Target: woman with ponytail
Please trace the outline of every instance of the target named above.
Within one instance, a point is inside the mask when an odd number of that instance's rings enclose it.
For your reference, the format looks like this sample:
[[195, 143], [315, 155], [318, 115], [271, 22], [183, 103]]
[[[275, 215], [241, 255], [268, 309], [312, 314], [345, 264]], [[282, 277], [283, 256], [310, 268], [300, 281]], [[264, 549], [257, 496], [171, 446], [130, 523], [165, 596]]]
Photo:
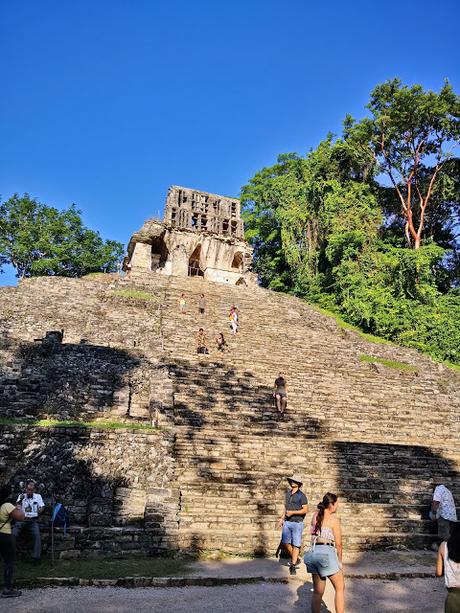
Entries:
[[439, 547], [436, 568], [436, 576], [440, 577], [444, 575], [445, 584], [448, 591], [444, 609], [445, 613], [460, 613], [460, 522], [452, 522], [450, 537], [447, 541], [443, 541]]
[[336, 613], [344, 613], [344, 578], [342, 568], [342, 539], [340, 521], [335, 515], [338, 505], [337, 495], [327, 492], [317, 506], [318, 510], [313, 516], [311, 522], [311, 535], [312, 543], [311, 548], [305, 555], [305, 561], [308, 572], [312, 573], [314, 589], [311, 608], [311, 613], [320, 613], [322, 599], [326, 584], [326, 579], [329, 578], [335, 590], [335, 607]]

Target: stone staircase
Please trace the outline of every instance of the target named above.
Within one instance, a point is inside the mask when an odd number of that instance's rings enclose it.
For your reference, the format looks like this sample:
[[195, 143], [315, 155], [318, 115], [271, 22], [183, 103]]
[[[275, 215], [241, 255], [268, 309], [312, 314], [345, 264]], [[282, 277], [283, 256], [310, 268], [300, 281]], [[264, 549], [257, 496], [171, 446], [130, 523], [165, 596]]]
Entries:
[[[304, 489], [313, 508], [327, 490], [338, 493], [346, 548], [359, 549], [400, 546], [420, 547], [430, 543], [432, 524], [423, 518], [431, 496], [430, 477], [436, 472], [451, 478], [454, 495], [460, 500], [460, 452], [458, 447], [460, 416], [460, 377], [414, 351], [387, 344], [375, 344], [352, 332], [295, 298], [258, 288], [250, 289], [207, 282], [202, 279], [141, 275], [121, 280], [108, 276], [76, 280], [38, 279], [27, 282], [3, 299], [10, 337], [25, 343], [48, 330], [65, 328], [65, 341], [121, 348], [153, 367], [151, 396], [158, 392], [161, 421], [174, 432], [175, 475], [170, 487], [178, 513], [169, 520], [177, 529], [176, 543], [179, 547], [269, 552], [276, 549], [280, 534], [275, 520], [283, 501], [284, 478], [293, 472], [304, 475]], [[289, 395], [287, 414], [281, 419], [272, 403], [272, 385], [279, 371], [287, 378]], [[409, 364], [414, 370], [401, 370], [359, 360], [362, 354]], [[157, 500], [146, 506], [146, 525], [154, 526], [160, 515], [169, 513]], [[234, 337], [230, 332], [227, 313], [233, 302], [240, 308], [240, 330]], [[208, 335], [209, 355], [196, 355], [195, 337], [201, 326]], [[220, 355], [214, 348], [213, 337], [223, 331], [230, 350]], [[152, 295], [152, 301], [136, 301], [125, 296], [131, 291]], [[179, 313], [178, 303], [181, 292], [187, 293], [187, 313]], [[207, 303], [204, 317], [198, 313], [198, 297], [203, 291]], [[170, 404], [159, 393], [169, 384], [172, 397]], [[139, 409], [137, 418], [150, 418]], [[113, 409], [121, 416], [123, 406]]]

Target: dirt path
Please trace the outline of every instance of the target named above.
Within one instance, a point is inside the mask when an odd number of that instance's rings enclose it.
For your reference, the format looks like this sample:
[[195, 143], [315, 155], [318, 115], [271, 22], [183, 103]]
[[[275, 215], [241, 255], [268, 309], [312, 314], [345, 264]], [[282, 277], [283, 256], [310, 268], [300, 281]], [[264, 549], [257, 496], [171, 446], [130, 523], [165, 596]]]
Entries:
[[[142, 588], [134, 589], [112, 588], [55, 588], [28, 590], [18, 599], [0, 601], [0, 610], [13, 610], [17, 613], [63, 613], [131, 613], [135, 610], [148, 612], [195, 613], [260, 613], [264, 611], [272, 613], [308, 613], [311, 595], [311, 583], [293, 580], [286, 584], [265, 583], [217, 587], [163, 588]], [[396, 581], [389, 581], [362, 579], [349, 579], [347, 583], [347, 613], [442, 613], [445, 593], [442, 582], [435, 579], [408, 579]], [[329, 587], [325, 596], [324, 612], [333, 612], [333, 595]]]

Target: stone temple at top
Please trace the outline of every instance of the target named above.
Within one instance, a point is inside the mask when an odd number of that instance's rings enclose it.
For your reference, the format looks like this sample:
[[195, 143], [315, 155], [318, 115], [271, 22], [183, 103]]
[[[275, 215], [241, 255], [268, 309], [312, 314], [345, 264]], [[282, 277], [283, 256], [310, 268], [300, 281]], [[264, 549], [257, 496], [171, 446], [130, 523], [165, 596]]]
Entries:
[[240, 200], [177, 186], [171, 186], [168, 192], [163, 222], [157, 219], [148, 219], [140, 230], [131, 237], [124, 266], [131, 269], [133, 273], [147, 272], [181, 276], [201, 276], [208, 280], [236, 285], [257, 285], [257, 276], [252, 270], [252, 248], [245, 242], [243, 224], [240, 214]]

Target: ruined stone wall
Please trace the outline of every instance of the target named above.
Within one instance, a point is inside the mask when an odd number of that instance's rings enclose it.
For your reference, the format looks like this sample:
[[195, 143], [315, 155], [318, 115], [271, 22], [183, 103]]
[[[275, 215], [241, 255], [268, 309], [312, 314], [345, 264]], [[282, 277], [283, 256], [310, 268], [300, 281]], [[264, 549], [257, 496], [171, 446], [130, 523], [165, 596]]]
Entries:
[[201, 232], [210, 232], [215, 234], [243, 239], [244, 235], [243, 225], [240, 215], [240, 201], [235, 198], [231, 198], [178, 186], [173, 186], [169, 189], [166, 203], [164, 221], [174, 227], [195, 230]]
[[[46, 488], [60, 486], [58, 468], [76, 463], [70, 484], [62, 486], [79, 523], [69, 540], [73, 552], [111, 548], [153, 548], [154, 544], [236, 551], [272, 551], [280, 538], [276, 520], [286, 475], [295, 471], [304, 475], [306, 493], [314, 504], [326, 490], [338, 492], [346, 547], [365, 548], [430, 545], [432, 526], [425, 516], [433, 474], [445, 475], [456, 497], [460, 501], [460, 379], [457, 373], [415, 351], [389, 344], [375, 343], [339, 325], [298, 299], [257, 288], [251, 290], [208, 282], [204, 279], [132, 274], [131, 279], [33, 279], [14, 289], [0, 289], [0, 329], [4, 330], [0, 382], [3, 416], [45, 415], [50, 400], [54, 398], [58, 416], [72, 416], [77, 407], [78, 418], [104, 419], [119, 407], [126, 407], [127, 377], [149, 405], [148, 414], [134, 416], [122, 411], [116, 421], [149, 423], [159, 421], [164, 429], [154, 438], [152, 433], [81, 429], [79, 434], [50, 430], [4, 430], [5, 477], [17, 481], [26, 477], [19, 458], [32, 444], [28, 464]], [[272, 404], [273, 380], [281, 370], [289, 382], [288, 414], [281, 420]], [[198, 326], [205, 327], [212, 353], [197, 357], [195, 341]], [[229, 305], [240, 307], [240, 332], [234, 336], [227, 335]], [[34, 342], [34, 338], [46, 339], [46, 331], [64, 329], [63, 342], [47, 349], [46, 342]], [[230, 350], [222, 355], [213, 350], [213, 335], [225, 332]], [[205, 293], [206, 315], [198, 315], [198, 298]], [[186, 293], [186, 314], [178, 312], [180, 293]], [[72, 485], [83, 489], [89, 484], [79, 503]], [[165, 461], [160, 472], [152, 446]], [[163, 432], [171, 438], [171, 446], [159, 442]], [[110, 515], [111, 524], [98, 526]], [[75, 378], [81, 384], [66, 387]], [[149, 495], [152, 511], [147, 513]]]
[[[174, 547], [178, 525], [178, 496], [171, 485], [174, 481], [173, 435], [167, 431], [118, 429], [114, 430], [78, 427], [35, 427], [3, 424], [0, 428], [0, 482], [11, 482], [16, 493], [21, 492], [20, 483], [30, 479], [35, 479], [48, 509], [41, 520], [47, 547], [50, 510], [54, 502], [61, 501], [70, 512], [72, 527], [69, 539], [60, 538], [59, 551], [118, 551], [132, 549], [147, 551]], [[103, 546], [99, 544], [104, 530], [106, 535]]]
[[129, 243], [124, 265], [125, 269], [138, 273], [152, 272], [183, 277], [190, 276], [202, 276], [208, 280], [235, 285], [257, 286], [257, 276], [252, 271], [252, 249], [244, 240], [244, 232], [243, 223], [240, 217], [240, 205], [239, 200], [180, 187], [174, 186], [169, 189], [163, 223], [155, 219], [147, 220], [141, 229], [132, 236]]

